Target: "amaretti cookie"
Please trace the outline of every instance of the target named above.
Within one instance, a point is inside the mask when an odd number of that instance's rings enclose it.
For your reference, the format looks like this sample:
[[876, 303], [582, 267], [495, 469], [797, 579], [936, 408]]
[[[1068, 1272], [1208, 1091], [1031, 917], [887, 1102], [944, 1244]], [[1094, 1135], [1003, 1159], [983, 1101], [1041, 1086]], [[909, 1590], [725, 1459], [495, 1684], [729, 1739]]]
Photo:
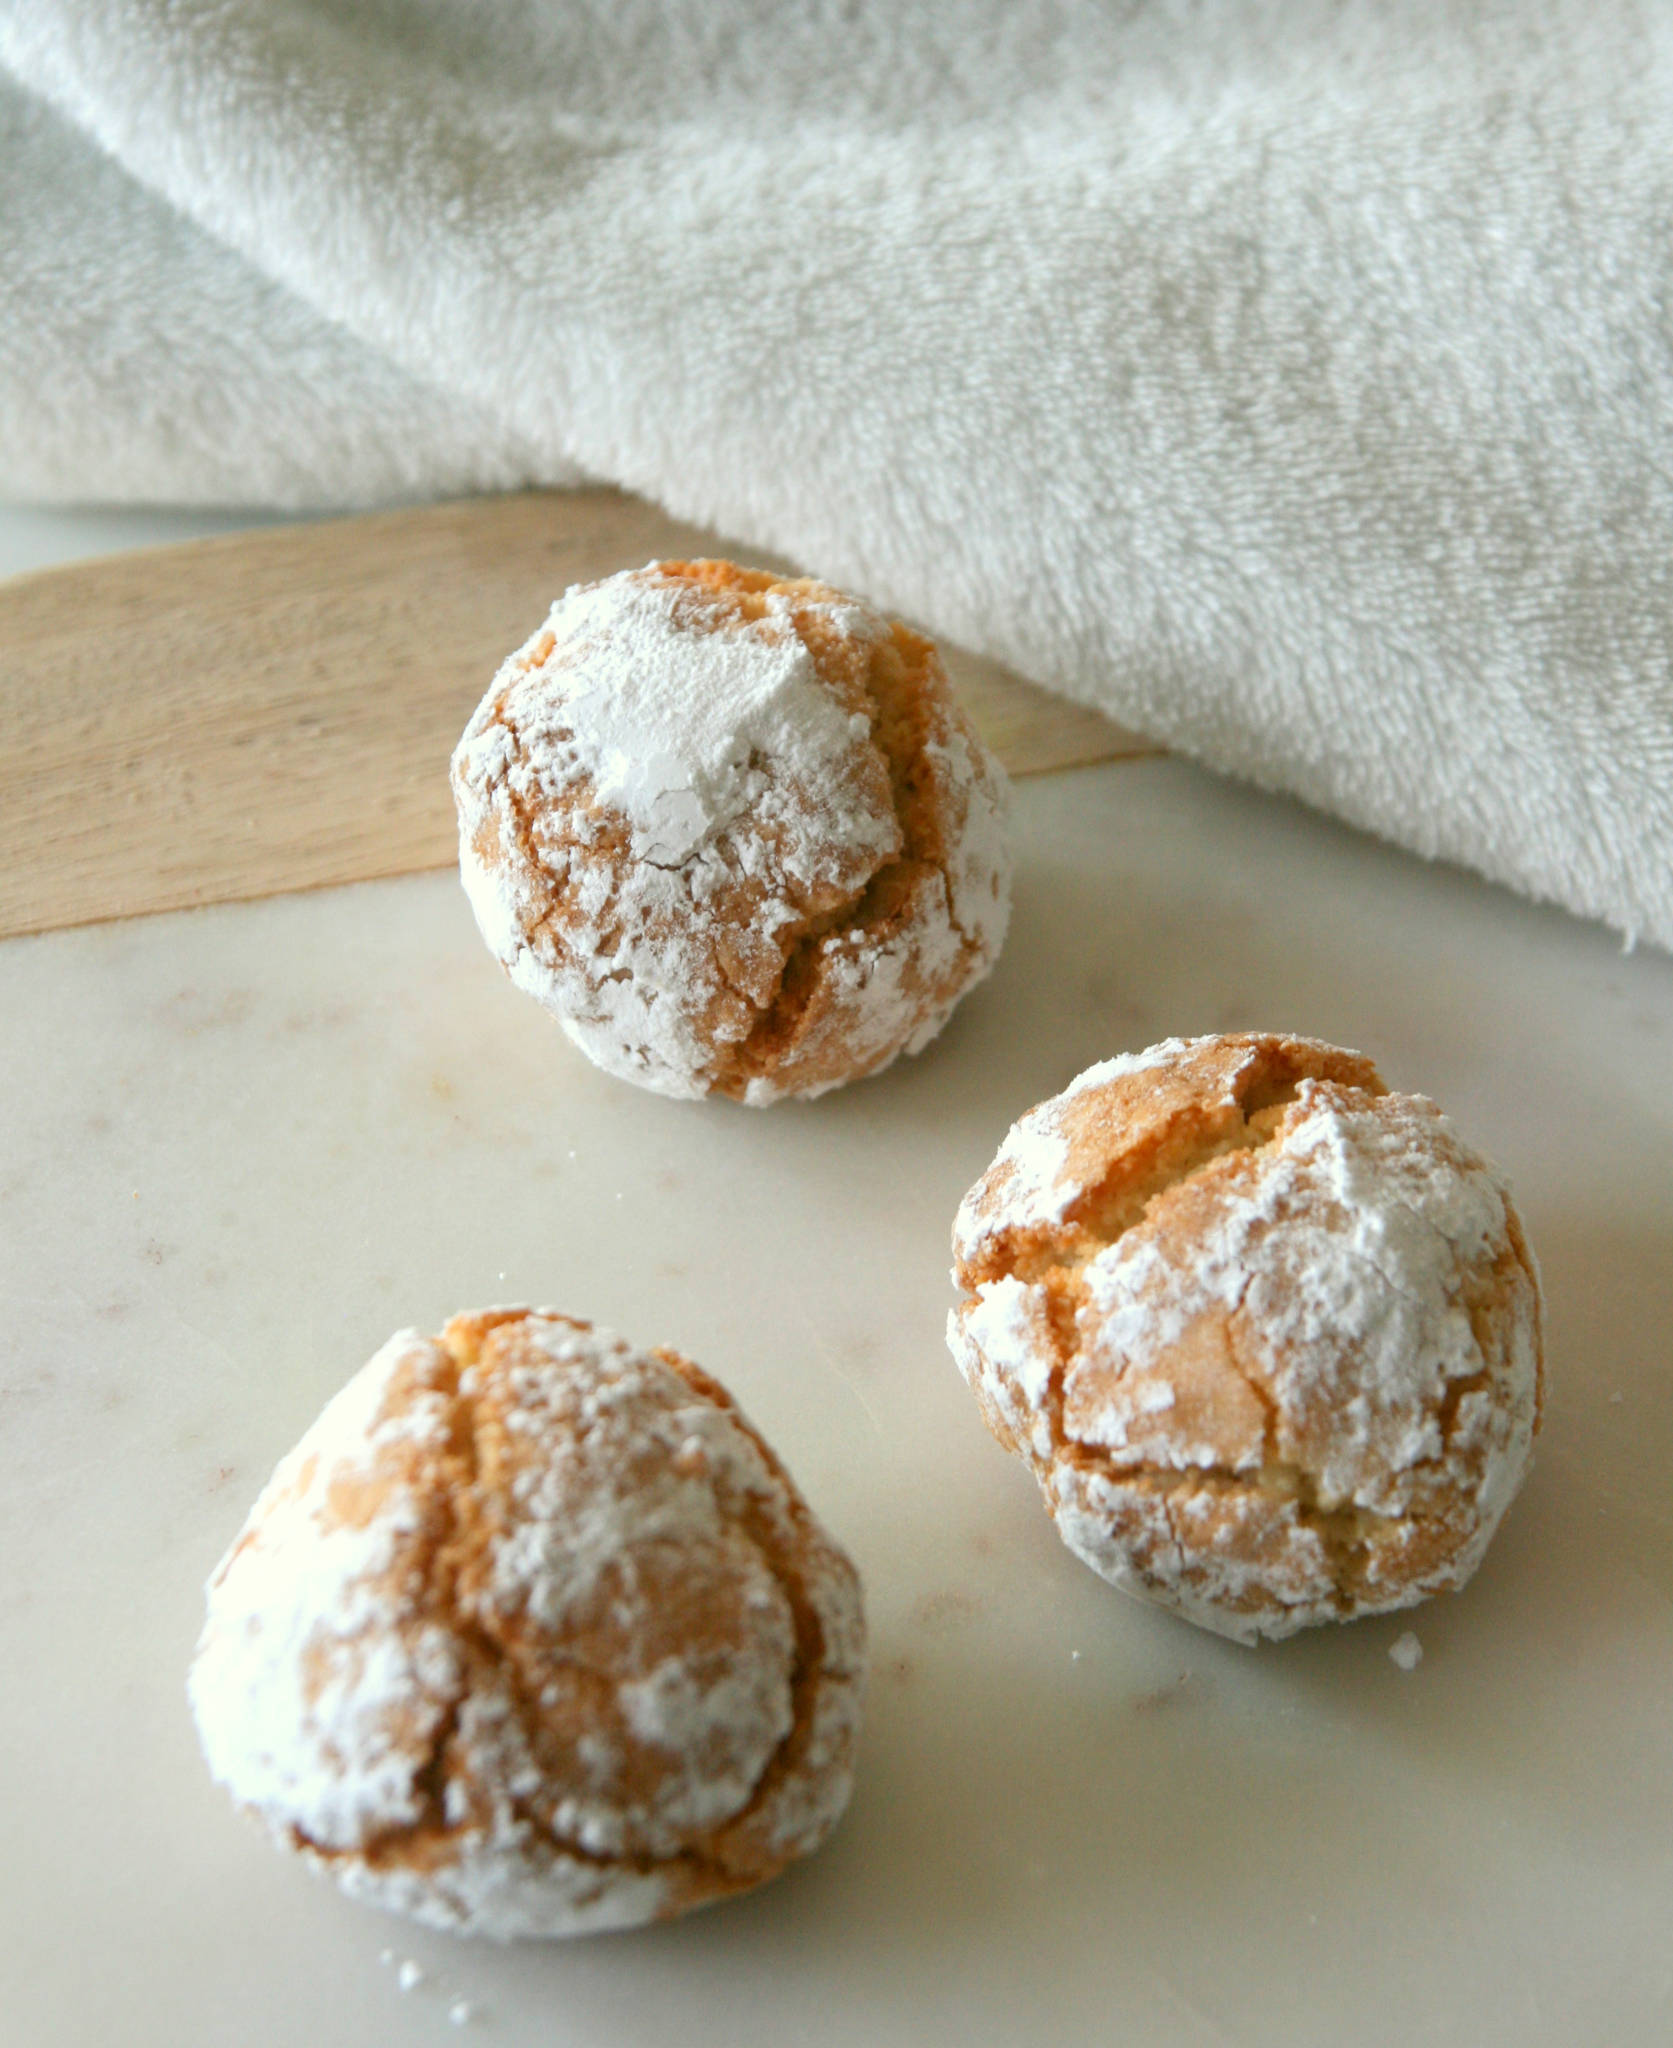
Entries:
[[1235, 1035], [1169, 1042], [1098, 1065], [1020, 1120], [957, 1214], [951, 1347], [996, 1439], [1028, 1461], [1067, 1546], [1107, 1580], [1240, 1641], [1407, 1606], [1468, 1579], [1527, 1470], [1542, 1401], [1541, 1307], [1536, 1267], [1504, 1182], [1425, 1097], [1389, 1093], [1370, 1060], [1308, 1039]]
[[673, 1097], [728, 1096], [753, 1104], [820, 1093], [923, 1048], [1000, 953], [1010, 904], [1006, 777], [955, 701], [933, 644], [836, 589], [710, 561], [664, 562], [568, 590], [537, 633], [503, 665], [452, 758], [462, 877], [483, 935], [516, 984], [549, 1008], [578, 1047], [605, 1070]]
[[437, 1926], [503, 1938], [614, 1929], [681, 1912], [764, 1881], [823, 1840], [849, 1798], [862, 1686], [863, 1622], [857, 1574], [808, 1509], [782, 1465], [715, 1381], [670, 1350], [647, 1351], [551, 1311], [505, 1309], [455, 1317], [438, 1338], [399, 1332], [336, 1397], [277, 1469], [208, 1587], [208, 1615], [190, 1675], [190, 1699], [211, 1773], [285, 1845], [332, 1875], [349, 1893]]

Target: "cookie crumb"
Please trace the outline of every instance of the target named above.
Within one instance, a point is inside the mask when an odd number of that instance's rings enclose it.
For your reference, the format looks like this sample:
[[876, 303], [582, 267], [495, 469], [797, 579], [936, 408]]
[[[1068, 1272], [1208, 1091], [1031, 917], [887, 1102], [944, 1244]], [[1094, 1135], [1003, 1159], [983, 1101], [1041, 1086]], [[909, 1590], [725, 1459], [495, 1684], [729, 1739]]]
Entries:
[[1400, 1635], [1389, 1647], [1388, 1655], [1400, 1670], [1411, 1673], [1420, 1663], [1424, 1654], [1421, 1643], [1415, 1632], [1408, 1630]]

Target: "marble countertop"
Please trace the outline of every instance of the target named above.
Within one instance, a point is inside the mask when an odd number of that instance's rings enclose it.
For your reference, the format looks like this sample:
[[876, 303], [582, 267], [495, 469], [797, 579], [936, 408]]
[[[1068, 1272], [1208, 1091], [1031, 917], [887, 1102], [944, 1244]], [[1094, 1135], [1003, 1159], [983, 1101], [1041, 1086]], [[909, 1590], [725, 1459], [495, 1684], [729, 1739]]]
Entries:
[[[1170, 759], [1121, 762], [1020, 784], [1017, 916], [1003, 963], [928, 1053], [841, 1095], [764, 1112], [658, 1101], [594, 1073], [495, 969], [446, 873], [59, 933], [0, 945], [0, 1278], [8, 1339], [0, 1356], [0, 1736], [8, 1853], [0, 1864], [0, 2036], [24, 2044], [378, 2044], [453, 2039], [582, 2044], [1116, 2041], [1132, 2044], [1650, 2043], [1673, 2033], [1673, 961]], [[687, 1351], [729, 1383], [863, 1570], [874, 1644], [867, 1724], [853, 1809], [821, 1855], [753, 1897], [643, 1933], [498, 1950], [425, 1933], [353, 1905], [273, 1853], [206, 1780], [183, 1699], [204, 1579], [278, 1455], [391, 1329], [507, 1298], [543, 1301]], [[1178, 1032], [1289, 1027], [1370, 1050], [1393, 1084], [1432, 1093], [1510, 1174], [1547, 1282], [1550, 1401], [1534, 1474], [1467, 1592], [1411, 1614], [1246, 1652], [1120, 1597], [1061, 1548], [1025, 1471], [992, 1445], [943, 1345], [950, 1217], [1014, 1116], [1092, 1060]], [[0, 569], [196, 530], [191, 519], [0, 514]], [[1387, 1651], [1411, 1627], [1425, 1654], [1409, 1673]]]

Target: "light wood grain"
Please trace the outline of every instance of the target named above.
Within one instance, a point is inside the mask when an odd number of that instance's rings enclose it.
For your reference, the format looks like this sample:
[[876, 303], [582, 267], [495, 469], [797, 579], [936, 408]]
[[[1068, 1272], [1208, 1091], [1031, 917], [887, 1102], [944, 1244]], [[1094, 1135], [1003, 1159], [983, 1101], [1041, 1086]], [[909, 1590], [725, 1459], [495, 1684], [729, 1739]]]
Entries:
[[[530, 631], [565, 585], [657, 557], [738, 551], [614, 490], [509, 496], [242, 534], [80, 563], [0, 583], [0, 936], [445, 866], [455, 859], [455, 829], [445, 763], [497, 662]], [[1100, 717], [1022, 682], [994, 663], [943, 649], [975, 720], [1016, 775], [1154, 750]]]

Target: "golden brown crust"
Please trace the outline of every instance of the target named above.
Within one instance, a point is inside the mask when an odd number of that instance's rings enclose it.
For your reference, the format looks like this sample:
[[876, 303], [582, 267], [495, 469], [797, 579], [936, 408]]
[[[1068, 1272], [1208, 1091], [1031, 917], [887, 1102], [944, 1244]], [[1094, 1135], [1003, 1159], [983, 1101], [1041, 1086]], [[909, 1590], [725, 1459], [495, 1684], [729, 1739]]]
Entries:
[[500, 1935], [581, 1931], [675, 1913], [764, 1881], [823, 1837], [847, 1799], [864, 1643], [854, 1573], [720, 1384], [674, 1352], [641, 1353], [552, 1311], [494, 1310], [453, 1318], [437, 1341], [406, 1333], [379, 1354], [281, 1467], [211, 1586], [210, 1619], [193, 1673], [194, 1703], [213, 1768], [284, 1839], [357, 1893], [439, 1924]]
[[1181, 1042], [1171, 1058], [1111, 1073], [1091, 1086], [1074, 1086], [1060, 1098], [1054, 1127], [1066, 1148], [1060, 1178], [1074, 1194], [1050, 1219], [1008, 1220], [1005, 1200], [1017, 1166], [1002, 1153], [965, 1199], [968, 1213], [992, 1220], [961, 1248], [957, 1284], [965, 1287], [1041, 1264], [1079, 1266], [1118, 1237], [1156, 1196], [1185, 1181], [1221, 1155], [1270, 1141], [1273, 1125], [1270, 1112], [1293, 1100], [1302, 1080], [1332, 1081], [1376, 1095], [1387, 1091], [1372, 1061], [1357, 1053], [1290, 1035], [1238, 1033]]
[[1423, 1098], [1391, 1096], [1368, 1060], [1308, 1041], [1246, 1034], [1168, 1044], [1094, 1070], [1021, 1122], [959, 1212], [955, 1280], [966, 1293], [949, 1338], [995, 1436], [1030, 1462], [1067, 1542], [1107, 1577], [1243, 1639], [1402, 1604], [1464, 1582], [1526, 1469], [1543, 1384], [1537, 1281], [1521, 1227], [1501, 1183]]
[[[514, 978], [557, 1012], [585, 1051], [613, 1070], [673, 1094], [716, 1093], [754, 1102], [818, 1093], [872, 1071], [933, 1036], [960, 995], [991, 966], [1003, 937], [1009, 884], [1003, 775], [956, 702], [932, 643], [825, 585], [711, 561], [665, 562], [568, 595], [545, 630], [507, 663], [463, 738], [454, 763], [464, 874], [485, 933]], [[600, 797], [585, 732], [555, 714], [600, 638], [594, 613], [566, 622], [565, 605], [620, 590], [621, 605], [669, 604], [665, 659], [677, 666], [707, 639], [740, 635], [805, 650], [814, 689], [852, 725], [853, 736], [781, 758], [757, 747], [749, 756], [757, 793], [749, 815], [720, 816], [701, 845], [647, 872], [644, 837], [618, 799]]]

